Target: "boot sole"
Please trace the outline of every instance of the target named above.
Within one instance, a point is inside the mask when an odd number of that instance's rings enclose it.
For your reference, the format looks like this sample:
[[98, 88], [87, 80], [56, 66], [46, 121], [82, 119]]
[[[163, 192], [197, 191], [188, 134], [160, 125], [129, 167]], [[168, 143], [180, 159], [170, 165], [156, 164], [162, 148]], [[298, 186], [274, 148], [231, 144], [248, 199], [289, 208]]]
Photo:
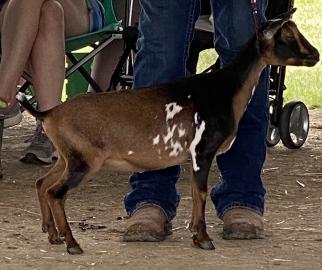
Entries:
[[158, 233], [154, 231], [126, 231], [124, 235], [123, 236], [123, 241], [126, 242], [159, 242], [165, 240], [166, 236], [166, 234], [162, 233]]
[[22, 162], [28, 164], [47, 165], [52, 164], [54, 160], [54, 158], [52, 157], [44, 159], [42, 158], [37, 157], [35, 154], [31, 153], [28, 153], [19, 160]]
[[263, 230], [258, 229], [260, 230], [255, 230], [250, 232], [240, 231], [223, 230], [223, 239], [228, 240], [241, 240], [258, 239], [262, 239], [264, 238], [264, 234]]

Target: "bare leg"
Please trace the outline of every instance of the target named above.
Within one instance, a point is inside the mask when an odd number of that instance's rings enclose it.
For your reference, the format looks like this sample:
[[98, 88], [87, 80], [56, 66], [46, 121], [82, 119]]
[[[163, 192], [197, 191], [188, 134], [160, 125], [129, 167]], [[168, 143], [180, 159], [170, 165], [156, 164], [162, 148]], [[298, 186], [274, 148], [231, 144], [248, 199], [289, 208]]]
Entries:
[[0, 67], [0, 82], [1, 88], [0, 97], [7, 101], [13, 101], [17, 83], [26, 65], [36, 36], [38, 31], [38, 27], [40, 11], [41, 6], [45, 0], [22, 1], [18, 0], [11, 0], [3, 9], [4, 14], [1, 34], [2, 56]]
[[[11, 102], [14, 98], [17, 83], [24, 69], [33, 49], [40, 26], [40, 21], [45, 21], [40, 19], [41, 14], [44, 14], [42, 7], [49, 0], [31, 0], [27, 1], [11, 0], [3, 8], [1, 12], [2, 29], [1, 34], [2, 56], [0, 67], [0, 83], [1, 87], [0, 94], [0, 98]], [[73, 35], [83, 33], [88, 31], [88, 10], [85, 0], [59, 0], [64, 10], [65, 14], [64, 18], [66, 35]], [[55, 55], [59, 56], [65, 52], [61, 48], [56, 48]], [[42, 62], [46, 61], [42, 58], [45, 54], [38, 52]], [[62, 69], [59, 65], [60, 73], [64, 72], [64, 68]], [[47, 79], [46, 86], [51, 85]], [[40, 71], [33, 68], [34, 73]], [[34, 55], [33, 61], [36, 61], [36, 56]], [[41, 48], [40, 44], [38, 42], [38, 48]], [[59, 88], [61, 92], [62, 85]], [[46, 41], [46, 46], [49, 44]]]
[[[92, 67], [92, 75], [93, 79], [97, 82], [101, 89], [106, 90], [109, 86], [112, 74], [118, 62], [123, 50], [123, 40], [115, 40], [103, 50], [96, 56], [95, 55], [94, 61]], [[95, 92], [89, 84], [88, 92]]]
[[38, 104], [38, 110], [45, 111], [60, 104], [65, 72], [65, 52], [64, 41], [65, 37], [64, 30], [64, 11], [61, 5], [57, 1], [49, 0], [44, 3], [41, 8], [41, 14], [39, 24], [39, 29], [31, 54], [31, 62], [33, 78], [33, 84]]
[[[95, 81], [97, 82], [101, 89], [105, 90], [108, 88], [111, 78], [113, 72], [116, 66], [123, 51], [123, 41], [119, 40], [115, 40], [96, 56], [95, 56], [92, 67], [92, 72], [91, 74]], [[115, 10], [117, 17], [125, 22], [126, 18], [124, 16], [125, 0], [113, 0], [113, 6]], [[139, 0], [135, 0], [134, 5], [132, 17], [132, 23], [133, 25], [138, 22], [140, 10]], [[89, 84], [88, 92], [95, 92]]]

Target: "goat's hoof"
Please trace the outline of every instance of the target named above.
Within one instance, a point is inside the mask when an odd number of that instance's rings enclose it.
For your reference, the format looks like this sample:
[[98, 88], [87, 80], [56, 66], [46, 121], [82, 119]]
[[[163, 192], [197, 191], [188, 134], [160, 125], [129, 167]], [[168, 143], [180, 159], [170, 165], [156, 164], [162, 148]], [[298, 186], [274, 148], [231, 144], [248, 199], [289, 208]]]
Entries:
[[202, 241], [198, 243], [198, 245], [201, 249], [210, 250], [214, 250], [215, 248], [215, 247], [212, 242], [213, 241], [207, 240], [203, 241]]
[[214, 250], [215, 248], [215, 247], [212, 242], [211, 239], [208, 239], [199, 241], [196, 235], [192, 235], [194, 236], [192, 237], [194, 245], [202, 249], [209, 250]]
[[49, 243], [53, 245], [59, 245], [64, 243], [65, 242], [56, 235], [53, 236], [48, 236]]
[[44, 233], [48, 233], [49, 227], [49, 225], [47, 224], [42, 224], [42, 232]]
[[67, 252], [72, 255], [76, 255], [84, 253], [83, 252], [83, 250], [81, 249], [79, 245], [75, 245], [77, 246], [73, 246], [67, 247]]

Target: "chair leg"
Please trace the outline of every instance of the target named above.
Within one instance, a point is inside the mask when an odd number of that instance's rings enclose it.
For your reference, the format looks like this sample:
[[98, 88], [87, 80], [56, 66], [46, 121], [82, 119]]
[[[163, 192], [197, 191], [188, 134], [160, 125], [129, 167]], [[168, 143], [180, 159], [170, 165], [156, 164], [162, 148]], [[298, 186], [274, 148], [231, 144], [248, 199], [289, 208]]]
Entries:
[[3, 136], [4, 124], [4, 119], [1, 119], [0, 122], [0, 179], [4, 178], [3, 177], [2, 168], [1, 159], [2, 143]]

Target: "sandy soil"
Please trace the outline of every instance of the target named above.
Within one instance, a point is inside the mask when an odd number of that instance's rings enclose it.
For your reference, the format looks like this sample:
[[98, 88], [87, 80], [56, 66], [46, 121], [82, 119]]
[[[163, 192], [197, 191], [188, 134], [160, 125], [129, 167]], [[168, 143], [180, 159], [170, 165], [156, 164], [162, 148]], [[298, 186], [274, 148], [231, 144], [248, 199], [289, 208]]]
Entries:
[[[265, 240], [226, 241], [221, 238], [222, 222], [215, 216], [213, 207], [210, 201], [207, 205], [207, 217], [208, 231], [216, 244], [216, 251], [205, 251], [192, 247], [190, 234], [186, 227], [191, 211], [191, 200], [187, 164], [183, 165], [184, 171], [178, 186], [182, 197], [177, 216], [173, 223], [174, 231], [172, 236], [162, 243], [125, 243], [120, 240], [124, 229], [126, 213], [123, 208], [123, 196], [129, 189], [127, 181], [129, 174], [121, 173], [101, 173], [70, 196], [67, 202], [67, 215], [75, 236], [86, 253], [80, 256], [67, 255], [64, 245], [52, 246], [47, 242], [47, 236], [41, 232], [39, 211], [35, 195], [34, 183], [36, 179], [47, 171], [49, 167], [22, 164], [18, 161], [20, 153], [25, 145], [24, 141], [33, 131], [33, 120], [26, 115], [21, 125], [6, 130], [2, 155], [3, 161], [4, 177], [0, 182], [0, 269], [153, 269], [307, 269], [322, 269], [322, 124], [322, 110], [310, 111], [311, 121], [311, 128], [308, 141], [300, 150], [290, 151], [280, 144], [269, 150], [266, 164], [262, 174], [267, 190], [267, 199], [265, 217]], [[209, 184], [213, 185], [218, 177], [218, 172], [215, 166], [210, 175]]]

